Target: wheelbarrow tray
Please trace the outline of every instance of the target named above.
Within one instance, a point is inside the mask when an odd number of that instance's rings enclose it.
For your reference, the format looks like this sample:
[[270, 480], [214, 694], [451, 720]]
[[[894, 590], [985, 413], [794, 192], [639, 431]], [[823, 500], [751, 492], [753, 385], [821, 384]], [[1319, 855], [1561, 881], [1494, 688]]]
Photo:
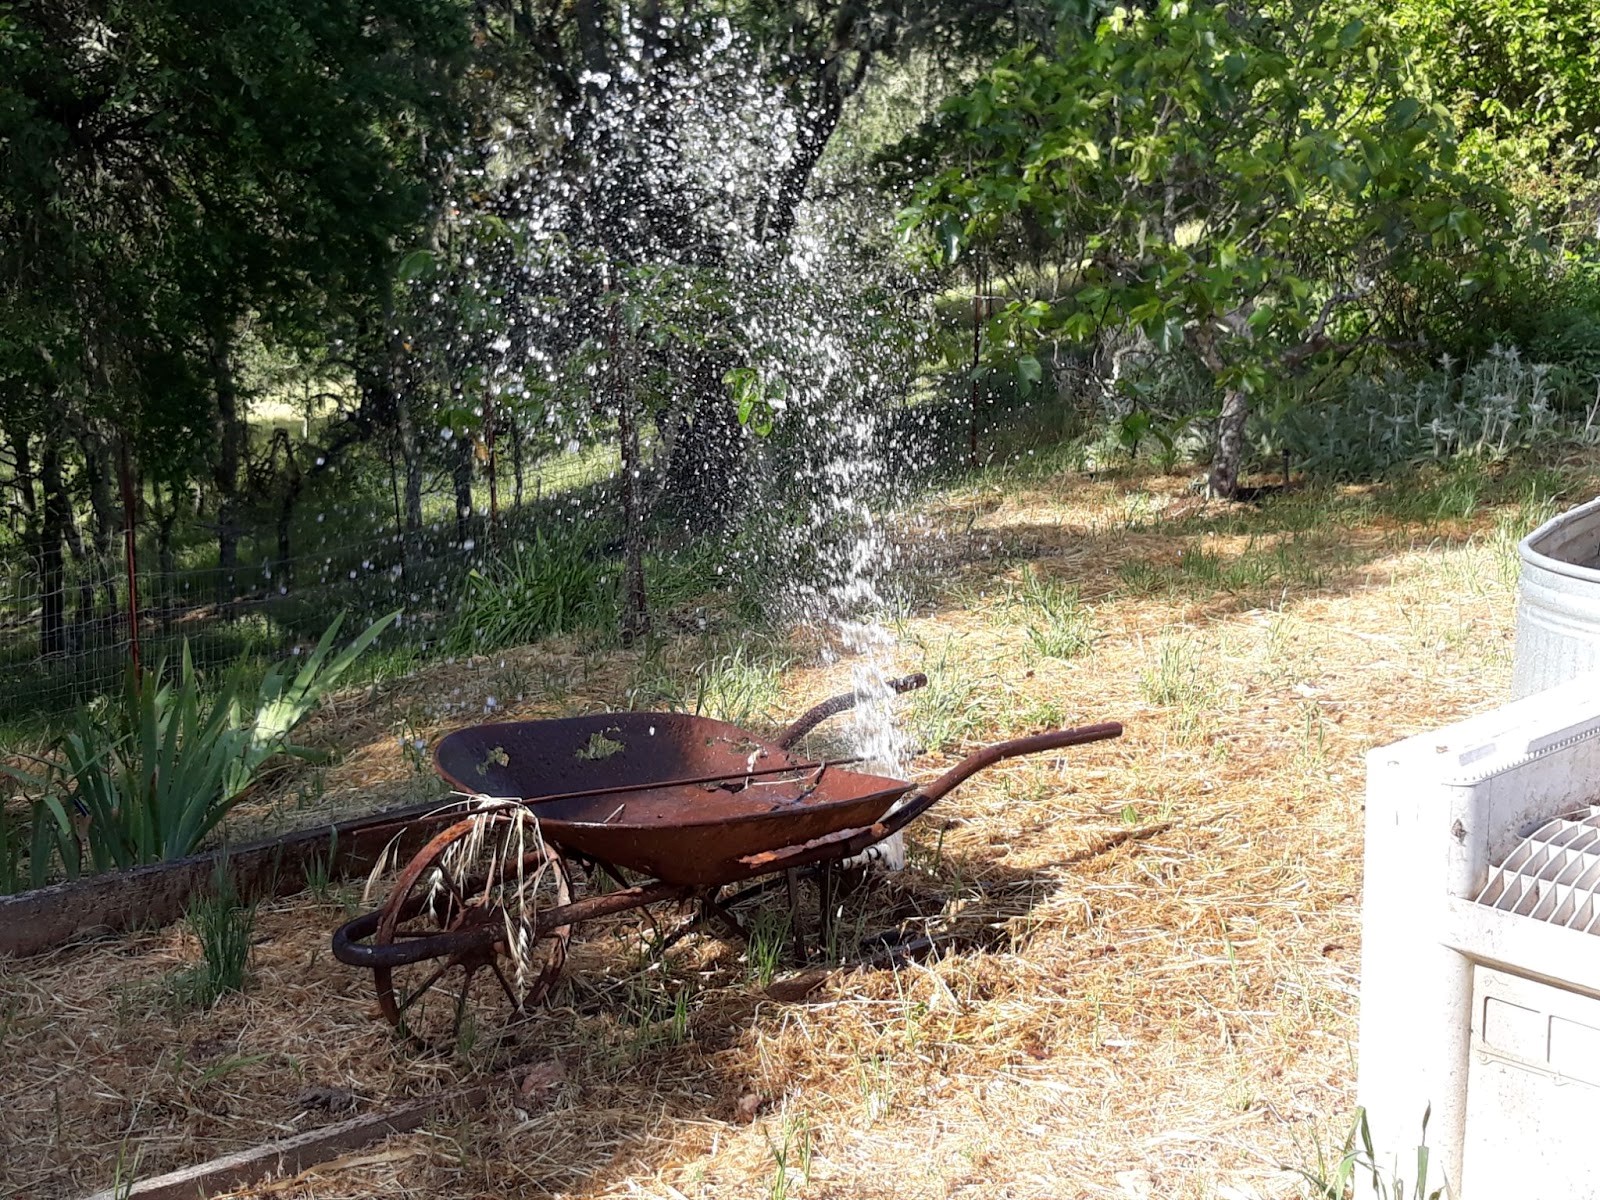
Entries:
[[[706, 886], [731, 883], [762, 872], [744, 859], [873, 825], [913, 786], [905, 781], [830, 766], [819, 769], [785, 749], [725, 722], [685, 714], [628, 712], [539, 721], [479, 725], [450, 734], [436, 747], [435, 762], [440, 774], [460, 791], [521, 800], [532, 809], [545, 839], [559, 848], [675, 885]], [[667, 783], [713, 777], [716, 783]], [[783, 778], [785, 767], [801, 768]]]

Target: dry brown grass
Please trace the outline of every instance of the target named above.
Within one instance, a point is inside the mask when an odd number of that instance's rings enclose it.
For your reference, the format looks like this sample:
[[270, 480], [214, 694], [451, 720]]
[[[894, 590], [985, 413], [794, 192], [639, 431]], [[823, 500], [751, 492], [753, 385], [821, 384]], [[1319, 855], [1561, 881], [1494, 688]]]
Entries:
[[[281, 1197], [531, 1195], [693, 1197], [1274, 1197], [1300, 1194], [1292, 1168], [1342, 1137], [1352, 1104], [1364, 750], [1499, 701], [1508, 679], [1512, 601], [1507, 507], [1424, 525], [1360, 507], [1353, 493], [1323, 497], [1324, 515], [1290, 528], [1279, 508], [1207, 509], [1166, 479], [1066, 479], [950, 493], [899, 532], [927, 569], [897, 622], [900, 669], [929, 669], [934, 685], [911, 705], [913, 726], [934, 742], [917, 767], [935, 771], [971, 745], [1032, 729], [1102, 719], [1124, 720], [1127, 736], [1056, 760], [1017, 760], [974, 778], [913, 828], [913, 866], [855, 901], [854, 919], [869, 932], [896, 922], [931, 931], [944, 949], [928, 963], [835, 975], [803, 1004], [768, 1000], [731, 944], [687, 942], [650, 970], [629, 917], [579, 931], [568, 979], [520, 1051], [555, 1082], [256, 1191]], [[369, 981], [331, 961], [325, 941], [355, 890], [282, 902], [260, 913], [252, 988], [203, 1014], [173, 1010], [162, 981], [197, 953], [178, 927], [1, 965], [0, 1192], [67, 1197], [110, 1182], [120, 1151], [146, 1174], [337, 1118], [298, 1111], [295, 1099], [314, 1086], [349, 1089], [364, 1110], [504, 1069], [487, 1057], [443, 1061], [406, 1053], [375, 1020]], [[320, 736], [345, 749], [303, 804], [355, 810], [433, 790], [399, 743], [492, 715], [539, 716], [626, 703], [705, 657], [710, 642], [696, 633], [645, 657], [564, 642], [430, 668], [403, 682], [345, 697], [319, 720]], [[1040, 657], [1025, 628], [1040, 617], [1021, 597], [1023, 570], [1077, 590], [1093, 630], [1092, 650], [1074, 659]], [[785, 667], [773, 721], [847, 685], [846, 665], [821, 666], [814, 633], [758, 648]], [[260, 825], [293, 822], [300, 778], [256, 805]], [[687, 996], [685, 1038], [677, 1041], [668, 1015], [677, 995]], [[1278, 574], [1245, 571], [1251, 557], [1279, 562]]]

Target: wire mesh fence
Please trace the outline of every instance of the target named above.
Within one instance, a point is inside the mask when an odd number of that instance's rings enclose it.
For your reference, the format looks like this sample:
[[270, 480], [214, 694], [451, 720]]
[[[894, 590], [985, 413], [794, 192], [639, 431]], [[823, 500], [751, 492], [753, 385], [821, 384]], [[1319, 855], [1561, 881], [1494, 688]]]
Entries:
[[487, 485], [478, 481], [468, 513], [457, 513], [455, 492], [446, 478], [425, 488], [421, 527], [407, 529], [381, 506], [344, 503], [310, 504], [289, 527], [262, 520], [241, 528], [235, 566], [220, 567], [215, 525], [193, 517], [186, 522], [142, 520], [136, 527], [131, 571], [122, 538], [97, 551], [80, 538], [53, 567], [21, 552], [0, 560], [0, 725], [54, 717], [119, 686], [136, 657], [146, 665], [175, 660], [185, 646], [200, 669], [215, 670], [294, 655], [311, 647], [335, 617], [345, 612], [347, 634], [391, 611], [403, 616], [384, 638], [386, 645], [427, 649], [451, 628], [464, 581], [539, 532], [589, 515], [610, 502], [602, 493], [615, 471], [615, 458], [601, 448], [535, 463], [515, 489], [505, 480], [491, 519]]
[[[476, 629], [459, 630], [470, 573], [539, 566], [540, 555], [523, 555], [539, 538], [564, 540], [578, 555], [615, 560], [622, 553], [621, 454], [614, 437], [602, 436], [544, 457], [505, 455], [495, 491], [491, 463], [480, 462], [464, 510], [452, 470], [435, 468], [423, 480], [420, 523], [407, 522], [394, 462], [379, 455], [345, 461], [341, 474], [317, 478], [289, 515], [265, 502], [240, 526], [234, 565], [221, 566], [214, 507], [195, 503], [174, 517], [172, 501], [139, 504], [131, 572], [121, 536], [103, 536], [97, 552], [86, 535], [66, 540], [56, 570], [42, 570], [38, 555], [22, 552], [23, 538], [0, 536], [0, 732], [37, 719], [58, 720], [77, 705], [118, 688], [136, 655], [146, 665], [175, 660], [185, 646], [200, 669], [212, 671], [280, 659], [311, 647], [338, 615], [346, 614], [346, 636], [396, 609], [402, 615], [369, 655], [390, 650], [436, 651], [440, 643], [476, 645]], [[762, 448], [763, 487], [816, 509], [814, 491], [875, 486], [899, 493], [963, 444], [970, 415], [963, 406], [926, 405], [894, 410], [857, 454], [881, 470], [862, 470], [841, 481], [812, 461], [804, 444]], [[651, 479], [648, 492], [660, 497], [665, 443], [650, 426], [641, 431], [640, 466]], [[700, 560], [682, 550], [654, 587], [692, 586]], [[820, 556], [839, 522], [826, 520], [795, 535]], [[790, 520], [781, 503], [764, 515], [759, 542]], [[691, 535], [703, 525], [698, 509], [677, 499]], [[538, 597], [512, 590], [502, 599], [515, 605]]]

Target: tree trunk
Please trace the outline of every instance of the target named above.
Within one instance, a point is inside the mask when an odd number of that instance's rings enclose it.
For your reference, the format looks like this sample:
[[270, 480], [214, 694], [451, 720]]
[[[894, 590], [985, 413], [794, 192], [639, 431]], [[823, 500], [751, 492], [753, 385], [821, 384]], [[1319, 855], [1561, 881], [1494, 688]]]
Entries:
[[403, 390], [397, 390], [394, 397], [396, 416], [396, 440], [404, 470], [404, 530], [408, 538], [417, 539], [422, 530], [422, 516], [421, 499], [423, 468], [409, 399]]
[[99, 431], [86, 423], [78, 439], [84, 458], [84, 471], [93, 519], [91, 534], [96, 582], [103, 590], [107, 619], [116, 619], [118, 612], [116, 580], [111, 560], [112, 550], [121, 522], [121, 513], [113, 500], [112, 483], [112, 458], [110, 448]]
[[1223, 390], [1223, 402], [1217, 424], [1216, 448], [1207, 487], [1208, 495], [1229, 500], [1236, 496], [1244, 452], [1245, 429], [1249, 411], [1248, 396], [1241, 388], [1220, 383], [1227, 375], [1227, 365], [1216, 348], [1213, 331], [1209, 324], [1201, 323], [1189, 328], [1185, 338]]
[[137, 539], [138, 503], [138, 488], [130, 457], [128, 439], [125, 433], [118, 441], [118, 477], [123, 539], [122, 549], [127, 601], [126, 619], [133, 672], [137, 679], [142, 672], [138, 583]]
[[1216, 450], [1208, 483], [1209, 493], [1214, 497], [1232, 499], [1237, 495], [1239, 475], [1243, 459], [1246, 423], [1248, 416], [1248, 397], [1244, 391], [1235, 387], [1225, 389], [1223, 402], [1218, 421]]
[[40, 537], [39, 506], [35, 488], [35, 478], [31, 455], [31, 435], [25, 432], [14, 435], [11, 440], [14, 450], [15, 468], [11, 482], [18, 496], [18, 502], [14, 510], [22, 519], [21, 541], [32, 553]]
[[42, 515], [37, 553], [40, 585], [40, 651], [42, 656], [60, 655], [66, 650], [63, 542], [70, 517], [70, 503], [64, 483], [60, 451], [55, 440], [46, 436], [41, 452], [40, 475], [43, 493]]
[[456, 514], [456, 542], [463, 547], [471, 535], [473, 508], [472, 486], [475, 472], [474, 440], [459, 431], [453, 440], [455, 459], [452, 468], [452, 481], [454, 490]]
[[738, 512], [744, 484], [744, 432], [723, 379], [732, 362], [721, 355], [705, 352], [694, 355], [687, 370], [688, 387], [694, 406], [673, 440], [671, 455], [665, 467], [664, 495], [680, 516], [693, 520], [698, 528], [717, 530], [729, 528]]
[[84, 649], [91, 643], [95, 621], [95, 589], [99, 573], [99, 564], [90, 546], [85, 542], [73, 512], [69, 496], [66, 503], [63, 533], [77, 571], [77, 612], [73, 622], [73, 639], [76, 649]]
[[177, 484], [169, 485], [169, 504], [163, 508], [159, 503], [160, 487], [159, 481], [152, 490], [157, 501], [156, 516], [156, 539], [157, 567], [160, 580], [160, 596], [158, 601], [163, 632], [170, 632], [173, 626], [177, 601], [175, 590], [176, 569], [173, 542], [173, 531], [179, 511], [179, 498]]
[[650, 624], [643, 564], [644, 522], [640, 498], [641, 480], [640, 448], [631, 377], [618, 350], [617, 339], [613, 337], [613, 369], [616, 373], [616, 392], [622, 467], [624, 534], [623, 610], [621, 616], [620, 633], [623, 646], [631, 646], [640, 636], [649, 636]]
[[292, 516], [302, 489], [302, 476], [292, 447], [285, 437], [284, 444], [285, 473], [277, 520], [277, 563], [276, 570], [280, 587], [287, 587], [293, 580], [291, 537]]
[[218, 563], [217, 602], [224, 615], [231, 617], [236, 590], [240, 528], [240, 474], [246, 434], [231, 354], [231, 331], [219, 325], [212, 333], [209, 360], [216, 400], [216, 430], [218, 453], [213, 479], [217, 492], [217, 511]]
[[514, 416], [509, 416], [507, 432], [510, 438], [514, 475], [514, 492], [513, 509], [520, 510], [524, 503], [525, 469], [524, 450], [520, 427]]
[[851, 81], [840, 81], [837, 61], [826, 61], [814, 83], [809, 113], [801, 113], [795, 152], [770, 202], [763, 198], [757, 221], [756, 239], [768, 244], [781, 243], [791, 235], [798, 219], [798, 212], [816, 167], [841, 119], [845, 99], [859, 87], [873, 58], [867, 51], [860, 50]]

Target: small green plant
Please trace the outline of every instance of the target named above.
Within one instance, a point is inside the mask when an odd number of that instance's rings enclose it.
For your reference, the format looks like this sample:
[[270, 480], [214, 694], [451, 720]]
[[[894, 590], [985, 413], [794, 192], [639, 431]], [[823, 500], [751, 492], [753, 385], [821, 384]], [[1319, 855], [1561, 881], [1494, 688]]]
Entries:
[[982, 733], [987, 715], [983, 695], [983, 681], [958, 662], [954, 643], [950, 640], [942, 649], [937, 659], [924, 660], [923, 671], [929, 677], [927, 686], [912, 693], [906, 716], [907, 725], [915, 741], [925, 747], [938, 748], [960, 746]]
[[1338, 1157], [1331, 1157], [1319, 1142], [1314, 1145], [1315, 1165], [1310, 1167], [1290, 1167], [1307, 1185], [1306, 1200], [1351, 1200], [1358, 1196], [1358, 1181], [1365, 1177], [1374, 1200], [1439, 1200], [1447, 1194], [1443, 1184], [1429, 1191], [1430, 1153], [1426, 1143], [1427, 1128], [1431, 1114], [1431, 1106], [1423, 1114], [1421, 1137], [1416, 1148], [1416, 1177], [1410, 1185], [1396, 1175], [1387, 1175], [1379, 1165], [1365, 1109], [1358, 1108]]
[[256, 1054], [227, 1057], [201, 1070], [198, 1077], [199, 1084], [204, 1085], [222, 1080], [231, 1075], [269, 1060], [273, 1056], [269, 1054]]
[[241, 903], [231, 878], [220, 865], [210, 891], [192, 900], [186, 911], [186, 921], [190, 932], [201, 946], [202, 961], [173, 979], [174, 996], [183, 1007], [209, 1009], [226, 993], [243, 990], [254, 929], [256, 909], [254, 904], [246, 906]]
[[530, 643], [548, 635], [613, 624], [618, 613], [617, 574], [613, 566], [595, 553], [595, 548], [577, 537], [554, 538], [541, 532], [489, 568], [470, 571], [459, 604], [459, 616], [441, 643], [446, 653], [469, 653]]
[[299, 811], [314, 810], [321, 807], [326, 795], [326, 781], [324, 769], [310, 771], [308, 778], [297, 785], [295, 792], [295, 808]]
[[893, 1109], [896, 1098], [895, 1069], [892, 1057], [886, 1054], [873, 1054], [869, 1056], [858, 1056], [855, 1065], [857, 1089], [867, 1107], [869, 1120], [875, 1121], [889, 1114]]
[[1327, 726], [1321, 705], [1314, 699], [1307, 699], [1301, 702], [1301, 717], [1302, 735], [1295, 753], [1296, 762], [1307, 775], [1324, 769], [1328, 758]]
[[419, 729], [413, 716], [409, 713], [401, 722], [396, 737], [402, 760], [414, 775], [424, 775], [430, 773], [430, 765], [426, 738]]
[[1200, 652], [1189, 638], [1163, 640], [1155, 664], [1141, 672], [1139, 684], [1141, 693], [1149, 703], [1174, 710], [1176, 730], [1181, 740], [1190, 737], [1200, 728], [1216, 698], [1215, 690], [1202, 670]]
[[746, 959], [750, 972], [758, 984], [763, 987], [770, 983], [777, 973], [790, 932], [786, 914], [775, 908], [761, 908], [753, 916], [749, 925]]
[[473, 1054], [479, 1040], [478, 1022], [470, 1005], [463, 1003], [457, 1006], [455, 1023], [453, 1028], [454, 1040], [452, 1050], [457, 1062], [464, 1066], [469, 1066], [473, 1060]]
[[1076, 588], [1069, 587], [1056, 580], [1041, 579], [1029, 565], [1023, 569], [1020, 587], [1014, 591], [1014, 600], [1034, 618], [1025, 627], [1031, 648], [1038, 656], [1065, 659], [1075, 657], [1090, 649], [1093, 641], [1092, 623], [1088, 610], [1083, 606]]
[[731, 653], [711, 659], [697, 673], [692, 709], [695, 714], [713, 717], [741, 727], [767, 719], [781, 696], [782, 674], [789, 661], [782, 656], [748, 654], [742, 644]]
[[141, 1164], [143, 1147], [136, 1143], [129, 1154], [128, 1138], [126, 1136], [119, 1144], [113, 1170], [112, 1186], [109, 1190], [113, 1200], [128, 1200], [137, 1182]]
[[768, 1190], [769, 1200], [786, 1200], [791, 1184], [791, 1173], [798, 1173], [804, 1183], [809, 1184], [811, 1176], [810, 1170], [813, 1147], [813, 1136], [808, 1120], [801, 1114], [785, 1120], [781, 1144], [773, 1143], [769, 1134], [768, 1143], [774, 1162], [774, 1173]]
[[330, 835], [328, 850], [326, 855], [314, 854], [307, 863], [305, 876], [308, 889], [319, 902], [327, 902], [331, 895], [331, 885], [332, 863], [336, 860], [338, 849], [338, 830], [336, 825]]
[[1171, 577], [1157, 565], [1144, 558], [1133, 558], [1124, 561], [1117, 566], [1117, 574], [1121, 582], [1121, 590], [1127, 594], [1137, 596], [1152, 597], [1168, 590], [1171, 584]]
[[1148, 702], [1165, 707], [1186, 707], [1202, 702], [1211, 694], [1201, 675], [1198, 652], [1188, 639], [1170, 639], [1162, 642], [1154, 667], [1141, 671], [1140, 692]]
[[673, 985], [656, 963], [641, 966], [628, 980], [628, 1008], [633, 1029], [630, 1045], [631, 1053], [636, 1057], [662, 1046], [680, 1046], [691, 1039], [691, 1004], [694, 992], [692, 980]]
[[27, 889], [41, 887], [48, 883], [53, 864], [59, 861], [77, 864], [76, 835], [71, 819], [58, 797], [48, 794], [24, 799], [28, 816], [22, 817], [0, 797], [0, 894], [10, 894]]
[[3, 799], [0, 799], [0, 894], [11, 894], [23, 889], [25, 873], [24, 846], [27, 840], [27, 831], [22, 824], [8, 809]]

